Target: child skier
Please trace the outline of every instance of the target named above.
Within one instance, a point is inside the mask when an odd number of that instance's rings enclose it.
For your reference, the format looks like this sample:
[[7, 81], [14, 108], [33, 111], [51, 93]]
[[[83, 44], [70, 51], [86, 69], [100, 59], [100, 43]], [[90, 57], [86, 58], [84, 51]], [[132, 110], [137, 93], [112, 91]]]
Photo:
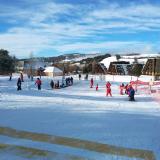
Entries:
[[111, 88], [111, 86], [110, 82], [107, 82], [106, 85], [106, 96], [110, 95], [112, 98]]
[[90, 83], [90, 88], [93, 88], [93, 84], [94, 84], [93, 78], [91, 78]]
[[41, 90], [41, 86], [42, 82], [41, 82], [40, 78], [37, 78], [36, 82], [35, 83], [36, 86], [37, 84], [38, 90]]
[[9, 80], [10, 82], [12, 79], [12, 73], [10, 73]]
[[21, 90], [21, 78], [18, 78], [17, 83], [17, 91]]
[[123, 95], [124, 84], [122, 83], [120, 86], [120, 95]]
[[21, 82], [24, 82], [23, 75], [23, 73], [20, 73], [20, 76]]
[[98, 91], [98, 83], [96, 86], [96, 91]]

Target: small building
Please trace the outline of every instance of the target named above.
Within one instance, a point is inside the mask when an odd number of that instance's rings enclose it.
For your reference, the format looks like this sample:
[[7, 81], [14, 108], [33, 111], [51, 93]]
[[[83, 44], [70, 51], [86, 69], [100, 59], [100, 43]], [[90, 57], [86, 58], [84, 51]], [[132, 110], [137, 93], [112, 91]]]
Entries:
[[63, 76], [63, 71], [58, 68], [53, 66], [48, 66], [50, 67], [46, 67], [44, 71], [45, 75], [51, 77], [59, 76]]
[[109, 74], [116, 75], [129, 75], [130, 74], [131, 66], [129, 62], [123, 61], [113, 61], [115, 62], [111, 62], [108, 69], [107, 73]]
[[150, 58], [146, 63], [143, 68], [142, 73], [144, 75], [154, 76], [154, 79], [159, 79], [160, 75], [160, 58]]

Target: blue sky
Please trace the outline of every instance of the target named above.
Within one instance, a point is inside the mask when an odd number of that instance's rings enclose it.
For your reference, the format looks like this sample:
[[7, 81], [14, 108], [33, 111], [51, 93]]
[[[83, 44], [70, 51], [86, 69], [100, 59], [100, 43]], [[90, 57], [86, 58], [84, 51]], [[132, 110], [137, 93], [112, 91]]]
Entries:
[[130, 52], [153, 53], [160, 52], [160, 0], [85, 0], [9, 0], [0, 0], [0, 48], [6, 49], [13, 55], [15, 55], [20, 58], [27, 57], [32, 53], [36, 56], [54, 56], [60, 54], [77, 52], [82, 53], [100, 53], [104, 52], [119, 53], [121, 54]]

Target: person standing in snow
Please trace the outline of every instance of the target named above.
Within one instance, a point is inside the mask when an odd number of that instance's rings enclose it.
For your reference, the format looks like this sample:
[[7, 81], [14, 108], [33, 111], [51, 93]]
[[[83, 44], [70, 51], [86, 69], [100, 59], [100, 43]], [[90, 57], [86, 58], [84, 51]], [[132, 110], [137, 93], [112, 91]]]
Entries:
[[72, 86], [73, 84], [73, 77], [70, 78], [71, 84]]
[[10, 73], [9, 80], [10, 82], [12, 79], [12, 73]]
[[81, 74], [79, 74], [79, 80], [81, 80]]
[[98, 83], [96, 86], [96, 91], [98, 91]]
[[85, 79], [86, 80], [88, 80], [88, 74], [86, 74]]
[[38, 90], [41, 90], [41, 86], [42, 82], [41, 82], [40, 78], [37, 78], [36, 82], [35, 83], [36, 86], [37, 84]]
[[124, 84], [122, 83], [120, 86], [120, 95], [123, 95]]
[[24, 82], [23, 75], [23, 73], [20, 73], [20, 76], [21, 82]]
[[153, 92], [152, 91], [152, 87], [154, 83], [152, 79], [149, 81], [149, 93]]
[[93, 78], [91, 78], [90, 83], [90, 88], [93, 88], [93, 84], [94, 84]]
[[50, 85], [53, 90], [54, 88], [54, 82], [55, 81], [51, 80]]
[[129, 92], [129, 101], [135, 101], [134, 94], [135, 96], [135, 91], [133, 87], [131, 86], [130, 85]]
[[65, 79], [66, 85], [66, 86], [70, 85], [68, 83], [68, 78]]
[[112, 98], [111, 87], [111, 83], [108, 81], [106, 84], [106, 96], [110, 95]]
[[18, 78], [17, 83], [17, 91], [21, 90], [21, 78]]
[[58, 89], [60, 88], [59, 81], [59, 79], [55, 85], [55, 88]]

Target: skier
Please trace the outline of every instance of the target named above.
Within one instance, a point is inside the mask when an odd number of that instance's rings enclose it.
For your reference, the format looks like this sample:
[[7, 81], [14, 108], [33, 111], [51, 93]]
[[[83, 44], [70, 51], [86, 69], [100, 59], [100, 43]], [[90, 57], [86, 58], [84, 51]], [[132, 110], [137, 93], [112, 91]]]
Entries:
[[17, 83], [17, 91], [21, 90], [21, 78], [18, 78]]
[[10, 82], [12, 79], [12, 73], [10, 73], [9, 80]]
[[135, 96], [135, 91], [133, 87], [131, 86], [130, 85], [129, 92], [129, 101], [135, 101], [134, 94]]
[[37, 78], [36, 82], [35, 83], [36, 86], [37, 84], [38, 90], [41, 90], [41, 86], [42, 82], [41, 82], [40, 78]]
[[120, 86], [120, 95], [123, 95], [124, 84], [122, 83]]
[[98, 83], [96, 86], [96, 91], [98, 91]]
[[112, 98], [111, 88], [111, 86], [110, 82], [107, 82], [106, 85], [106, 96], [110, 95]]
[[91, 78], [90, 83], [90, 88], [93, 88], [93, 84], [94, 84], [93, 78]]
[[65, 79], [66, 83], [67, 88], [69, 84], [68, 78]]
[[59, 81], [59, 79], [55, 85], [55, 88], [58, 89], [60, 88]]
[[72, 86], [73, 84], [73, 77], [70, 78], [71, 84]]
[[79, 80], [81, 80], [81, 74], [79, 74]]
[[54, 88], [54, 82], [55, 81], [51, 80], [50, 85], [53, 90]]
[[86, 74], [85, 79], [86, 80], [88, 80], [88, 74]]

